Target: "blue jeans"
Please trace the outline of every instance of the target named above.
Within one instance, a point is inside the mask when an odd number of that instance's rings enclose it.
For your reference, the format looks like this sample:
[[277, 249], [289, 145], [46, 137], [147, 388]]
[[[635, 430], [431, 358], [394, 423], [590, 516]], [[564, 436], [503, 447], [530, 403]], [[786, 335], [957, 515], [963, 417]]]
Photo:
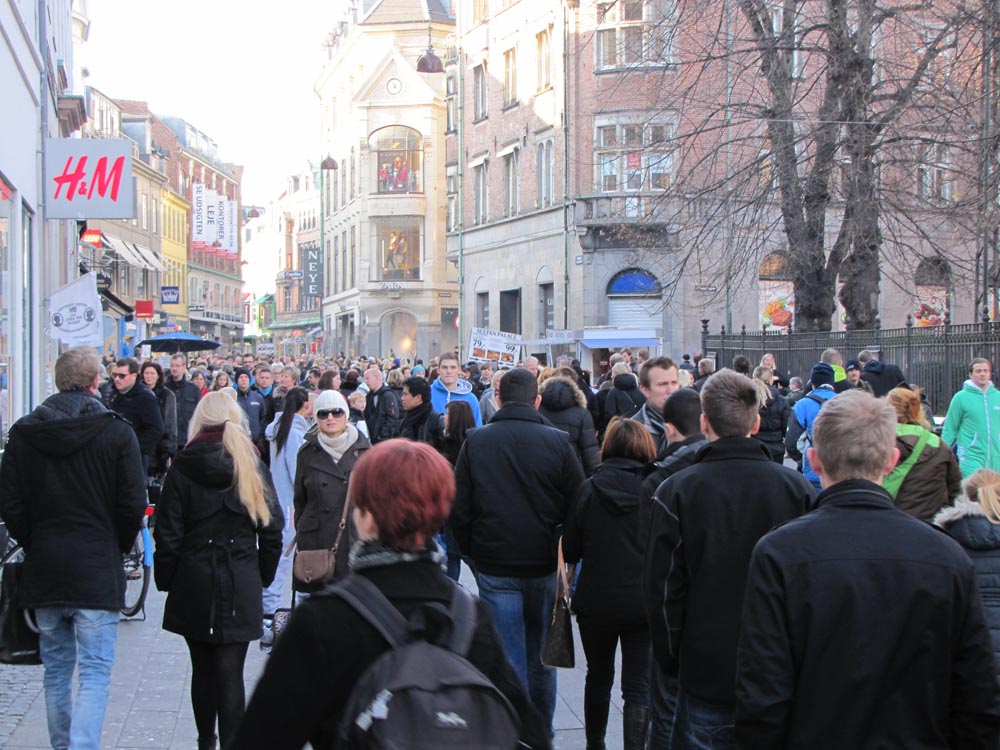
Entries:
[[671, 732], [676, 712], [676, 697], [678, 689], [677, 678], [666, 674], [653, 659], [651, 665], [650, 696], [650, 724], [648, 750], [670, 750]]
[[[119, 612], [114, 611], [59, 607], [37, 609], [35, 613], [40, 633], [40, 653], [44, 668], [43, 682], [46, 700], [47, 719], [51, 745], [56, 750], [99, 750], [100, 738], [109, 691], [119, 617]], [[75, 707], [72, 700], [72, 675], [78, 667], [78, 691]]]
[[671, 741], [671, 750], [737, 750], [734, 731], [734, 708], [705, 703], [690, 697], [680, 688], [677, 695], [675, 720], [673, 725]]
[[478, 572], [479, 595], [491, 605], [494, 621], [507, 657], [528, 693], [531, 700], [551, 728], [554, 715], [556, 699], [556, 669], [541, 664], [540, 655], [548, 630], [555, 599], [555, 575], [549, 575], [533, 578], [523, 578], [492, 576]]

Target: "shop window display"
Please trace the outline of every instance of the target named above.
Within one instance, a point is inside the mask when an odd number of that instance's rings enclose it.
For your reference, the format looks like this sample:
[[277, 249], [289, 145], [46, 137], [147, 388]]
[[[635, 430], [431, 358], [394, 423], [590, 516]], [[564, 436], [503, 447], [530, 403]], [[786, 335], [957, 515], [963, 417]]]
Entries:
[[375, 184], [378, 193], [406, 193], [423, 192], [422, 173], [422, 138], [416, 130], [402, 126], [392, 126], [376, 131], [370, 138], [369, 146], [371, 153], [371, 160], [376, 169]]

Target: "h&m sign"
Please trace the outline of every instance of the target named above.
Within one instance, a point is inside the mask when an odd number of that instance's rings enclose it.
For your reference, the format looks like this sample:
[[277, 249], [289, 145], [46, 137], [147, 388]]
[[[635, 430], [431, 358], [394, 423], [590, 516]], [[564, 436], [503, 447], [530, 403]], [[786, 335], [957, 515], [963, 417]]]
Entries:
[[131, 219], [136, 217], [135, 187], [132, 172], [132, 141], [128, 139], [45, 139], [46, 219]]

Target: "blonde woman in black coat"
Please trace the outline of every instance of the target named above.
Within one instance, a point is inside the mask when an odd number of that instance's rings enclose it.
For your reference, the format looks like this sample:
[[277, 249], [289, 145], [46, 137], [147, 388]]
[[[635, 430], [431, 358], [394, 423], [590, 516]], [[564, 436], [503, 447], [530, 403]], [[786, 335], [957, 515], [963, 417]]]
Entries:
[[156, 512], [154, 570], [157, 588], [168, 592], [162, 628], [185, 637], [192, 661], [191, 695], [200, 750], [216, 747], [216, 722], [223, 745], [230, 741], [245, 708], [243, 669], [249, 641], [262, 637], [262, 589], [272, 582], [281, 552], [283, 519], [267, 470], [258, 457], [247, 430], [245, 413], [228, 393], [213, 392], [201, 399], [189, 425], [190, 442], [178, 453], [167, 473]]

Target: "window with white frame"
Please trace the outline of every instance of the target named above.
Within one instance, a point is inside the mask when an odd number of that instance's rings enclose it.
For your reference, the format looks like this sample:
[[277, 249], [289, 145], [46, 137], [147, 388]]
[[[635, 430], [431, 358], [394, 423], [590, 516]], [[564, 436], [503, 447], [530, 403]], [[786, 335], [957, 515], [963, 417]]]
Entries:
[[672, 172], [672, 153], [669, 148], [670, 126], [665, 123], [648, 122], [604, 123], [598, 122], [595, 131], [595, 189], [600, 192], [664, 190], [670, 188]]
[[488, 0], [472, 0], [472, 16], [473, 24], [479, 24], [485, 22], [489, 17], [489, 5]]
[[536, 90], [541, 91], [551, 86], [551, 30], [547, 28], [536, 35], [536, 63], [537, 63]]
[[778, 44], [778, 48], [788, 64], [789, 74], [793, 77], [800, 77], [803, 72], [802, 64], [803, 58], [800, 48], [795, 14], [797, 9], [790, 6], [786, 9], [784, 0], [772, 0], [769, 10], [771, 15], [774, 37]]
[[457, 84], [455, 75], [449, 75], [446, 80], [446, 131], [451, 132], [455, 131], [457, 126]]
[[447, 231], [455, 231], [458, 227], [458, 190], [457, 186], [458, 178], [454, 167], [449, 167], [447, 173], [446, 181], [447, 195]]
[[478, 65], [473, 68], [473, 114], [475, 120], [480, 120], [488, 117], [488, 82], [485, 62]]
[[675, 11], [675, 0], [614, 0], [610, 2], [602, 2], [597, 4], [596, 66], [598, 70], [645, 66], [665, 65], [673, 61]]
[[503, 102], [505, 107], [513, 105], [518, 102], [517, 86], [517, 49], [516, 46], [504, 52], [504, 77]]
[[482, 224], [488, 222], [488, 161], [484, 161], [472, 167], [472, 171], [474, 206], [474, 213], [473, 218], [474, 224]]
[[542, 208], [551, 206], [553, 201], [553, 139], [548, 139], [537, 144], [536, 149], [536, 206]]
[[519, 209], [518, 149], [516, 148], [502, 157], [503, 182], [504, 190], [504, 216], [508, 217], [518, 215]]
[[917, 193], [920, 198], [930, 200], [950, 200], [953, 195], [953, 186], [951, 178], [951, 166], [948, 148], [943, 145], [925, 147], [920, 150], [917, 171]]

